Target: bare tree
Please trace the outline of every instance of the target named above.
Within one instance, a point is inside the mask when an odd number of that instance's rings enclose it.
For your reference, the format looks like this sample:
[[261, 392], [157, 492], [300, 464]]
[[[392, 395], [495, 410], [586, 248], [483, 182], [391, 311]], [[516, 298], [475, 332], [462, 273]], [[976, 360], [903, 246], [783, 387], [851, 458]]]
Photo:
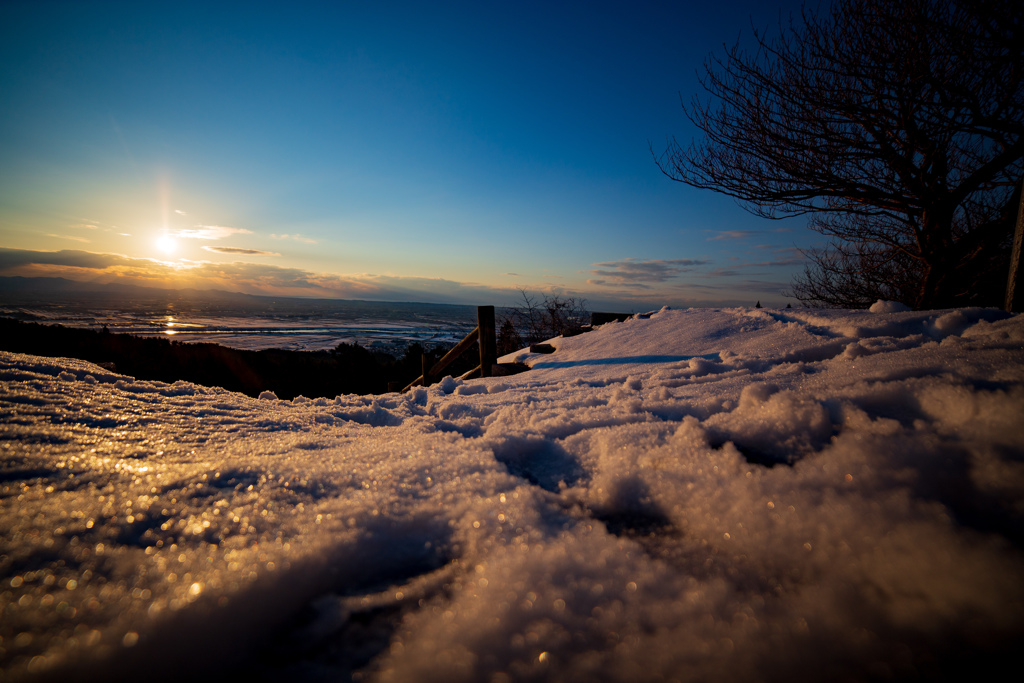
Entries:
[[589, 315], [586, 300], [578, 297], [567, 297], [556, 295], [544, 295], [540, 301], [524, 289], [519, 289], [522, 301], [519, 305], [504, 309], [498, 324], [497, 343], [499, 355], [512, 352], [530, 345], [561, 335], [578, 332], [589, 323]]
[[810, 228], [830, 238], [828, 248], [808, 252], [810, 264], [794, 286], [794, 294], [807, 304], [865, 306], [882, 296], [919, 308], [1000, 302], [1024, 162], [1024, 37], [1018, 0], [836, 0], [827, 15], [805, 9], [772, 39], [755, 31], [757, 49], [750, 53], [736, 46], [721, 57], [710, 57], [701, 82], [710, 98], [696, 98], [683, 110], [705, 137], [684, 148], [673, 139], [657, 163], [673, 180], [733, 196], [759, 217], [780, 218], [808, 214]]

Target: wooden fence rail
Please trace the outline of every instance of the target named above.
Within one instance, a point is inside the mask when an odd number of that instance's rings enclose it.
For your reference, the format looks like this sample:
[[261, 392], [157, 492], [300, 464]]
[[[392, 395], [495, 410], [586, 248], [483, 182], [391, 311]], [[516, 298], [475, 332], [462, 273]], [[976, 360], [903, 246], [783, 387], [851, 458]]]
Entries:
[[496, 361], [496, 338], [494, 306], [477, 306], [477, 327], [473, 330], [432, 367], [428, 369], [426, 354], [422, 358], [422, 374], [401, 390], [406, 391], [415, 386], [428, 386], [455, 360], [468, 351], [476, 341], [479, 351], [479, 365], [460, 377], [460, 379], [470, 379], [476, 377], [490, 377]]

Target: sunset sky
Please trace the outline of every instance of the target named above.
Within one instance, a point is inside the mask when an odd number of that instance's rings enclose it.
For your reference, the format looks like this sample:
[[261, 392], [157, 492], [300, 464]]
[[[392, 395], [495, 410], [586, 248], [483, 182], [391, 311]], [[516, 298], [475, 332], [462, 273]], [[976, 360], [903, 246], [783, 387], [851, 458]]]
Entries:
[[0, 4], [0, 275], [34, 275], [289, 295], [473, 303], [510, 303], [517, 288], [577, 295], [607, 305], [785, 305], [781, 292], [801, 268], [798, 248], [816, 243], [801, 218], [777, 223], [753, 217], [728, 198], [688, 188], [661, 175], [648, 146], [660, 154], [669, 135], [687, 142], [694, 134], [679, 105], [699, 91], [697, 73], [708, 54], [751, 36], [751, 26], [771, 30], [800, 4], [655, 2], [519, 3], [322, 2], [264, 3], [39, 2]]

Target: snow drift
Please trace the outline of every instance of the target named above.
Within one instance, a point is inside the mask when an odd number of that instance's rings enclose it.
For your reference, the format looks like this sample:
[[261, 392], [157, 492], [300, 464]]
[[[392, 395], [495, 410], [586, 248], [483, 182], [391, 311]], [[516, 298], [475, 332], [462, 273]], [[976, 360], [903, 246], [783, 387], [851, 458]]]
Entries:
[[269, 391], [258, 399], [190, 384], [135, 381], [84, 362], [0, 353], [0, 676], [13, 680], [188, 679], [446, 681], [581, 680], [811, 680], [938, 679], [987, 670], [1012, 656], [1024, 623], [1024, 318], [984, 309], [914, 312], [877, 304], [871, 311], [667, 310], [604, 326], [584, 336], [553, 340], [554, 355], [512, 354], [533, 369], [519, 376], [462, 382], [450, 378], [410, 393], [280, 402]]

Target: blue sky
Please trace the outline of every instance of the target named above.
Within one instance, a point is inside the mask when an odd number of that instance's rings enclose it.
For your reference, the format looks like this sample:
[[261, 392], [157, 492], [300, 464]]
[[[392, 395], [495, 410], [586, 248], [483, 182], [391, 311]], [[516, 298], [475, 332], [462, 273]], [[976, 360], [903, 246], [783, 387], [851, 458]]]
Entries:
[[646, 305], [778, 304], [800, 261], [796, 248], [814, 243], [802, 220], [776, 222], [755, 218], [726, 197], [687, 188], [661, 175], [648, 148], [661, 152], [669, 135], [688, 141], [694, 134], [679, 105], [698, 92], [697, 73], [709, 53], [751, 36], [751, 25], [770, 30], [800, 7], [795, 3], [355, 3], [61, 3], [41, 1], [3, 4], [0, 18], [0, 274], [45, 275], [168, 286], [192, 286], [301, 295], [507, 304], [519, 288], [584, 296], [594, 304], [640, 307]]

